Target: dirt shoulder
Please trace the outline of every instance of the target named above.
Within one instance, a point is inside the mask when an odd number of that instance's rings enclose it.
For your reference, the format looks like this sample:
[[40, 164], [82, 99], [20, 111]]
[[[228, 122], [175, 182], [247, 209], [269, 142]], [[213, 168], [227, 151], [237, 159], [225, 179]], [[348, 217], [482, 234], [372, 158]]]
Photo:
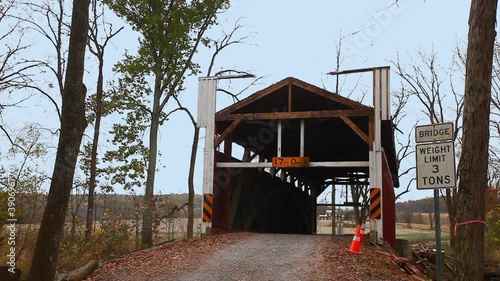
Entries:
[[93, 281], [118, 280], [174, 280], [178, 281], [199, 280], [316, 280], [408, 280], [408, 275], [404, 273], [384, 255], [380, 253], [381, 249], [368, 243], [362, 244], [362, 254], [355, 254], [347, 251], [352, 240], [352, 236], [337, 236], [270, 234], [233, 233], [177, 242], [165, 245], [146, 251], [137, 252], [105, 263], [86, 280]]

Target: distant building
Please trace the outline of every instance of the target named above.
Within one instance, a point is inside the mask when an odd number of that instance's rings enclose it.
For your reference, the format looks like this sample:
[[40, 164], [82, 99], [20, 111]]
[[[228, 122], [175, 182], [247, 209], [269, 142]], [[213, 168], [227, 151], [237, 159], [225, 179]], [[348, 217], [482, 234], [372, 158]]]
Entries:
[[326, 210], [326, 213], [321, 215], [319, 215], [319, 220], [331, 220], [332, 216], [332, 210]]

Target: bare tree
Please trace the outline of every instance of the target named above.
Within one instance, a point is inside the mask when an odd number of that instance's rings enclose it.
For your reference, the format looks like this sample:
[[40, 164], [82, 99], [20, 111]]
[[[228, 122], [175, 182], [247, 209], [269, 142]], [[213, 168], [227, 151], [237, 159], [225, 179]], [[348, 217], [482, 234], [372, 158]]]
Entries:
[[[180, 100], [176, 97], [174, 97], [178, 107], [169, 113], [170, 114], [178, 110], [182, 110], [187, 113], [194, 129], [193, 140], [191, 151], [190, 164], [188, 176], [188, 212], [187, 235], [188, 239], [193, 237], [194, 223], [194, 198], [195, 194], [194, 185], [194, 176], [197, 150], [199, 141], [199, 133], [200, 129], [197, 125], [196, 119], [188, 108], [182, 106]], [[241, 19], [238, 19], [235, 23], [231, 31], [227, 33], [222, 29], [223, 36], [218, 39], [207, 39], [203, 42], [214, 51], [212, 54], [206, 75], [207, 77], [212, 75], [212, 70], [215, 65], [216, 57], [225, 49], [233, 45], [241, 44], [245, 44], [247, 39], [250, 38], [251, 34], [241, 36], [237, 36], [237, 33], [245, 26], [240, 23]], [[221, 89], [217, 89], [231, 96], [238, 102], [238, 97], [243, 91], [237, 93], [233, 93], [227, 90]], [[263, 77], [257, 77], [243, 90], [245, 90], [259, 81]], [[215, 75], [219, 75], [222, 73], [220, 72]], [[241, 74], [243, 72], [237, 72]]]
[[428, 215], [429, 220], [430, 224], [430, 229], [433, 229], [434, 225], [435, 218], [435, 214], [431, 212], [429, 212]]
[[104, 16], [104, 5], [96, 0], [91, 0], [92, 14], [89, 30], [89, 39], [88, 43], [89, 51], [95, 56], [98, 61], [98, 71], [97, 88], [93, 105], [93, 110], [94, 128], [94, 132], [92, 141], [92, 145], [90, 165], [90, 173], [88, 195], [88, 202], [86, 222], [85, 240], [89, 241], [92, 233], [94, 200], [94, 195], [96, 186], [97, 168], [97, 153], [99, 141], [101, 119], [109, 110], [103, 109], [104, 89], [104, 62], [105, 50], [111, 39], [121, 31], [123, 27], [117, 28], [119, 29], [113, 32], [113, 25], [107, 22]]
[[[75, 179], [74, 186], [72, 190], [72, 194], [70, 197], [69, 206], [69, 210], [68, 215], [71, 227], [66, 237], [62, 242], [64, 245], [65, 243], [67, 247], [71, 248], [69, 243], [71, 243], [75, 241], [79, 223], [79, 216], [78, 216], [80, 209], [85, 201], [85, 185], [84, 181], [79, 179]], [[86, 247], [81, 247], [82, 250]]]
[[0, 129], [5, 135], [12, 146], [16, 146], [8, 126], [3, 123], [3, 116], [4, 110], [11, 107], [16, 107], [30, 97], [22, 97], [16, 94], [9, 103], [8, 99], [16, 90], [26, 85], [30, 79], [29, 69], [36, 68], [39, 64], [30, 62], [20, 57], [27, 52], [32, 45], [25, 43], [25, 38], [26, 28], [22, 26], [22, 20], [15, 16], [18, 13], [19, 3], [13, 0], [8, 0], [0, 3], [0, 26], [2, 26], [2, 30], [0, 33], [0, 94], [2, 94], [2, 102], [0, 102]]
[[7, 1], [0, 3], [0, 24], [3, 28], [3, 30], [0, 34], [0, 41], [2, 44], [2, 48], [0, 54], [0, 92], [5, 92], [7, 89], [18, 88], [26, 83], [30, 76], [27, 72], [30, 68], [37, 67], [39, 64], [33, 64], [19, 56], [33, 45], [24, 43], [25, 40], [26, 28], [22, 26], [22, 20], [16, 16], [19, 3], [13, 0], [7, 0]]
[[412, 228], [412, 224], [414, 220], [414, 216], [413, 207], [412, 201], [408, 201], [404, 203], [404, 209], [402, 215], [401, 213], [401, 218], [404, 223], [406, 223], [408, 228]]
[[[362, 224], [368, 210], [364, 207], [368, 205], [368, 195], [369, 189], [366, 185], [352, 184], [349, 186], [353, 202], [359, 204], [354, 206], [353, 211], [354, 209], [355, 219], [357, 224]], [[342, 31], [336, 44], [335, 57], [335, 71], [340, 71], [342, 63], [344, 62], [346, 58], [343, 51], [349, 53], [350, 49], [344, 50], [343, 41], [347, 36], [351, 36], [356, 34], [361, 31], [359, 30], [347, 35], [342, 35]], [[358, 74], [357, 80], [353, 84], [349, 92], [344, 95], [348, 98], [351, 98], [356, 92], [358, 101], [362, 102], [369, 90], [363, 90], [357, 91], [360, 85], [362, 74]], [[343, 90], [347, 82], [346, 75], [342, 81], [340, 81], [340, 75], [335, 75], [335, 93], [340, 94]], [[327, 88], [323, 85], [325, 89]]]
[[488, 181], [490, 186], [500, 186], [500, 149], [498, 148], [500, 143], [500, 43], [496, 41], [493, 56], [493, 63], [491, 97], [491, 114], [490, 118], [491, 130], [490, 140], [489, 161], [489, 177]]
[[364, 219], [366, 218], [368, 210], [365, 206], [368, 206], [368, 197], [369, 189], [365, 187], [368, 185], [352, 184], [350, 186], [351, 191], [352, 199], [354, 203], [358, 203], [353, 208], [355, 216], [356, 224], [362, 224]]
[[489, 128], [491, 98], [493, 53], [496, 34], [495, 28], [498, 0], [473, 0], [470, 9], [465, 84], [463, 125], [462, 148], [458, 170], [459, 174], [459, 184], [458, 195], [456, 200], [458, 228], [457, 239], [461, 243], [455, 243], [454, 251], [456, 256], [456, 261], [454, 275], [454, 280], [462, 281], [471, 280], [483, 280], [484, 266], [484, 245], [485, 225], [479, 222], [485, 221], [487, 180], [488, 168]]
[[[47, 146], [42, 137], [42, 133], [36, 125], [27, 125], [18, 131], [14, 139], [15, 146], [12, 146], [4, 157], [10, 159], [20, 160], [16, 166], [6, 167], [0, 167], [0, 170], [5, 177], [0, 177], [0, 189], [6, 196], [8, 190], [12, 190], [19, 195], [16, 211], [17, 215], [22, 217], [23, 227], [17, 228], [16, 255], [16, 261], [25, 251], [30, 255], [32, 251], [29, 238], [36, 233], [35, 219], [41, 214], [45, 197], [41, 190], [42, 186], [49, 178], [43, 171], [39, 170], [38, 165], [39, 161], [44, 161], [47, 154]], [[0, 199], [5, 199], [1, 195]], [[5, 168], [9, 169], [8, 173]]]
[[75, 168], [82, 137], [86, 126], [85, 113], [85, 104], [86, 88], [83, 82], [84, 66], [88, 27], [89, 11], [89, 0], [74, 0], [68, 56], [68, 62], [62, 99], [61, 126], [60, 135], [51, 184], [46, 207], [43, 215], [30, 269], [29, 280], [34, 281], [50, 281], [54, 280], [57, 266], [60, 243], [62, 237], [69, 199], [72, 188]]
[[[395, 99], [392, 99], [393, 113], [392, 119], [395, 130], [395, 136], [397, 144], [396, 161], [398, 173], [398, 178], [407, 177], [412, 175], [412, 171], [416, 168], [414, 166], [406, 167], [403, 170], [402, 164], [415, 152], [411, 141], [412, 139], [412, 133], [416, 124], [411, 129], [407, 134], [400, 129], [401, 125], [406, 122], [407, 116], [406, 108], [411, 94], [405, 88], [403, 83], [400, 90], [392, 94]], [[415, 179], [412, 176], [404, 189], [395, 196], [396, 201], [403, 195], [409, 192], [412, 183]]]
[[[394, 63], [396, 74], [402, 78], [402, 84], [401, 91], [402, 95], [408, 95], [407, 102], [409, 98], [415, 98], [419, 105], [422, 106], [421, 112], [426, 116], [427, 122], [432, 124], [450, 121], [454, 124], [454, 138], [457, 139], [461, 131], [461, 121], [463, 109], [463, 95], [455, 89], [452, 71], [447, 70], [438, 64], [437, 59], [437, 54], [433, 51], [430, 55], [422, 51], [417, 51], [417, 61], [408, 67], [409, 71], [400, 63], [399, 55]], [[444, 195], [447, 206], [450, 223], [450, 225], [454, 225], [456, 221], [456, 204], [455, 199], [456, 193], [456, 189], [446, 189]], [[453, 229], [450, 227], [450, 244], [455, 244], [455, 237], [452, 235]], [[449, 89], [452, 95], [447, 95], [448, 88], [442, 84], [449, 80]], [[410, 140], [408, 139], [408, 146]]]
[[[37, 75], [38, 80], [30, 76], [23, 84], [17, 85], [26, 89], [30, 89], [48, 99], [54, 107], [59, 119], [61, 119], [60, 99], [63, 95], [64, 91], [64, 78], [67, 61], [66, 57], [68, 50], [65, 46], [68, 42], [68, 36], [70, 31], [69, 18], [63, 0], [45, 0], [40, 2], [22, 2], [25, 7], [25, 13], [17, 17], [26, 25], [27, 30], [38, 35], [51, 46], [49, 53], [46, 53], [44, 59], [36, 58], [31, 58], [26, 60], [26, 62], [36, 65], [39, 73], [44, 75]], [[59, 95], [54, 95], [53, 91], [54, 87], [57, 90]]]
[[217, 14], [226, 8], [229, 2], [220, 0], [208, 1], [154, 1], [140, 2], [129, 0], [125, 1], [109, 1], [110, 6], [118, 15], [122, 17], [137, 31], [141, 34], [139, 50], [136, 56], [129, 55], [120, 63], [116, 65], [116, 69], [132, 80], [138, 76], [150, 78], [153, 83], [149, 84], [144, 80], [141, 86], [146, 88], [148, 92], [142, 95], [150, 94], [152, 98], [152, 104], [148, 109], [149, 129], [147, 173], [145, 191], [141, 241], [144, 247], [149, 247], [153, 245], [153, 207], [155, 175], [157, 166], [159, 128], [164, 120], [164, 110], [171, 98], [178, 95], [182, 89], [186, 75], [197, 73], [198, 65], [193, 62], [193, 57], [202, 41], [205, 31], [216, 22]]

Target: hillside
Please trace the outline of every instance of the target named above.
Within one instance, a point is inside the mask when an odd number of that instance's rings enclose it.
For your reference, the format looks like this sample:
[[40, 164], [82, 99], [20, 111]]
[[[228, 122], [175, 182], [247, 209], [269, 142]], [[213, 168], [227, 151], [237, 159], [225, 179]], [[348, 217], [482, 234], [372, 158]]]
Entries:
[[[141, 208], [143, 201], [143, 196], [118, 194], [96, 194], [95, 199], [95, 219], [98, 221], [102, 219], [106, 211], [121, 215], [121, 219], [134, 219], [137, 214], [143, 213], [135, 211]], [[19, 223], [40, 223], [46, 200], [46, 195], [41, 193], [33, 194], [18, 194], [16, 200], [19, 207], [16, 214]], [[156, 204], [155, 213], [156, 217], [162, 217], [167, 216], [175, 218], [187, 217], [187, 206], [181, 208], [188, 200], [188, 193], [178, 194], [157, 195], [154, 199]], [[76, 217], [85, 220], [87, 209], [87, 195], [71, 195], [68, 211], [68, 218]], [[202, 196], [197, 194], [195, 197], [194, 211], [195, 217], [201, 217], [201, 204]], [[0, 221], [6, 219], [6, 214], [0, 212]], [[0, 201], [8, 199], [0, 193]]]
[[[426, 198], [417, 200], [409, 200], [405, 202], [397, 202], [396, 205], [396, 213], [401, 213], [407, 211], [411, 208], [411, 212], [416, 213], [434, 213], [434, 198], [428, 197], [430, 198]], [[440, 203], [440, 212], [443, 213], [447, 213], [447, 207], [445, 202], [443, 198], [441, 198]]]

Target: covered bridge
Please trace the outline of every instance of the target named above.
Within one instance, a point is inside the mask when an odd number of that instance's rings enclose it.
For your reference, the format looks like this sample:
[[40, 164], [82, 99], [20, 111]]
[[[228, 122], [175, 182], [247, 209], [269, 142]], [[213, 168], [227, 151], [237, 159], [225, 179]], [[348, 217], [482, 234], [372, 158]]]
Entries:
[[389, 111], [389, 67], [362, 69], [374, 73], [374, 106], [367, 106], [292, 77], [286, 78], [214, 114], [215, 99], [211, 100], [210, 95], [215, 96], [217, 77], [200, 78], [200, 106], [204, 107], [199, 114], [200, 125], [206, 128], [206, 139], [204, 173], [204, 186], [203, 233], [222, 229], [228, 231], [247, 231], [313, 234], [316, 230], [316, 198], [330, 185], [364, 184], [371, 189], [371, 225], [376, 239], [382, 238], [391, 244], [395, 244], [395, 210], [394, 187], [399, 185], [398, 181], [392, 122]]

